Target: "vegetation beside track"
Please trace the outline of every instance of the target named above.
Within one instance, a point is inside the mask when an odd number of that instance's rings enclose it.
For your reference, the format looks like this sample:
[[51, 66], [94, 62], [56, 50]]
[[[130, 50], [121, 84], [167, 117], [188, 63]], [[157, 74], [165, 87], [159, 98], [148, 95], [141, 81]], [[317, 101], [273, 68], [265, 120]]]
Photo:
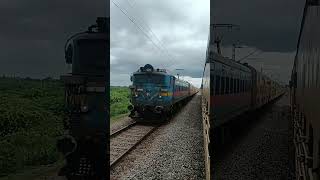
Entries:
[[62, 83], [57, 80], [48, 79], [44, 80], [9, 78], [2, 77], [0, 80], [0, 177], [13, 173], [30, 166], [37, 166], [49, 164], [56, 162], [60, 157], [60, 156], [55, 147], [56, 138], [63, 133], [63, 119], [65, 115], [63, 108], [63, 97], [64, 93]]
[[[43, 80], [12, 78], [0, 77], [0, 177], [19, 172], [29, 168], [51, 164], [57, 162], [61, 157], [56, 148], [56, 140], [63, 132], [63, 120], [66, 116], [64, 109], [64, 87], [61, 81], [48, 78]], [[129, 105], [129, 88], [125, 87], [111, 87], [110, 99], [111, 123], [115, 122], [128, 114], [127, 106]]]

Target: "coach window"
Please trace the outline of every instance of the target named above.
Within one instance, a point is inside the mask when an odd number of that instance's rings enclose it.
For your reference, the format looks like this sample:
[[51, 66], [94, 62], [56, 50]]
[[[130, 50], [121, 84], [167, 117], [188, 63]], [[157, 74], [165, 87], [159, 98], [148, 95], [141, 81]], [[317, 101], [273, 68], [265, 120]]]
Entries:
[[239, 93], [239, 79], [235, 80], [237, 81], [236, 84], [237, 85], [236, 88], [236, 93]]
[[220, 76], [217, 75], [216, 78], [216, 83], [215, 90], [215, 94], [218, 95], [220, 94]]
[[248, 91], [247, 90], [247, 80], [244, 80], [244, 92]]
[[214, 81], [215, 83], [215, 77], [213, 74], [212, 77], [210, 79], [210, 90], [211, 90], [210, 94], [213, 95], [214, 95], [215, 85]]
[[232, 95], [233, 91], [233, 86], [234, 88], [233, 83], [233, 78], [230, 78], [230, 92]]
[[237, 93], [237, 79], [234, 79], [234, 93]]
[[218, 95], [220, 94], [220, 76], [216, 76], [216, 83], [215, 90], [215, 94]]
[[226, 94], [229, 94], [229, 86], [230, 84], [229, 77], [226, 77]]
[[225, 94], [225, 77], [221, 77], [221, 94]]
[[236, 83], [238, 83], [237, 79], [234, 79], [234, 92], [237, 93], [238, 93], [238, 89], [237, 91], [238, 84]]
[[249, 81], [245, 80], [245, 92], [247, 92], [248, 88], [248, 82]]
[[242, 80], [242, 92], [245, 92], [245, 80]]
[[245, 92], [245, 80], [242, 80], [242, 92]]
[[234, 79], [234, 93], [237, 93], [237, 79]]

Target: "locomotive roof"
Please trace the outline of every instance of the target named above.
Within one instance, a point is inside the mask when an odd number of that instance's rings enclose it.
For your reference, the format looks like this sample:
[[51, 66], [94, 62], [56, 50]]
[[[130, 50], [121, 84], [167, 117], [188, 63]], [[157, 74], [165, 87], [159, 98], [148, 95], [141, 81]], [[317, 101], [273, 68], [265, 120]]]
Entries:
[[137, 71], [133, 73], [133, 75], [142, 74], [140, 75], [145, 74], [151, 74], [162, 75], [173, 76], [173, 77], [177, 79], [175, 80], [182, 82], [191, 84], [193, 86], [190, 82], [180, 79], [177, 78], [173, 75], [167, 72], [157, 71], [148, 72], [142, 71]]

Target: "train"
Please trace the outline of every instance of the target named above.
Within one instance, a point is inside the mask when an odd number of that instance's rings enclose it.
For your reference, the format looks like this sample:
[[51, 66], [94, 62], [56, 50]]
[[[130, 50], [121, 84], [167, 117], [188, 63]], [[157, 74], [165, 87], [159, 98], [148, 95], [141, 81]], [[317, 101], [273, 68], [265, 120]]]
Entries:
[[228, 130], [228, 122], [230, 122], [240, 115], [249, 112], [254, 111], [260, 108], [284, 94], [285, 88], [281, 85], [253, 67], [246, 63], [241, 63], [232, 59], [222, 56], [221, 53], [216, 53], [213, 48], [215, 40], [211, 39], [213, 32], [213, 24], [211, 24], [205, 64], [203, 73], [202, 86], [202, 107], [203, 129], [205, 155], [206, 173], [207, 180], [211, 177], [213, 172], [211, 169], [212, 165], [210, 159], [213, 155], [213, 136], [215, 136], [215, 140], [223, 142]]
[[165, 69], [154, 69], [152, 65], [147, 64], [143, 67], [140, 67], [131, 77], [132, 85], [130, 86], [131, 92], [131, 99], [130, 97], [131, 104], [127, 107], [130, 111], [130, 117], [136, 119], [145, 117], [149, 115], [159, 115], [165, 118], [170, 116], [179, 104], [187, 100], [198, 92], [199, 90], [190, 83], [186, 81], [180, 79], [171, 74]]
[[320, 16], [320, 9], [319, 0], [307, 0], [305, 2], [303, 16], [302, 18], [294, 63], [292, 70], [290, 84], [290, 93], [291, 117], [294, 125], [293, 130], [295, 157], [294, 163], [296, 172], [295, 173], [297, 180], [307, 179], [320, 180], [320, 112], [317, 106], [320, 101], [320, 76], [319, 72], [320, 66], [320, 26], [319, 22]]

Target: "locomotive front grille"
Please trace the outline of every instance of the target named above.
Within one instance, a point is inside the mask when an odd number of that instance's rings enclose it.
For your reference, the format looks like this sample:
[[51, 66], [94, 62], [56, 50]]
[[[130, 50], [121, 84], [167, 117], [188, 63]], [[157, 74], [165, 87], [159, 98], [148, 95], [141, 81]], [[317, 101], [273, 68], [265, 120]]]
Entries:
[[73, 175], [82, 176], [93, 176], [94, 174], [93, 168], [92, 164], [90, 160], [84, 157], [80, 158], [78, 171]]

